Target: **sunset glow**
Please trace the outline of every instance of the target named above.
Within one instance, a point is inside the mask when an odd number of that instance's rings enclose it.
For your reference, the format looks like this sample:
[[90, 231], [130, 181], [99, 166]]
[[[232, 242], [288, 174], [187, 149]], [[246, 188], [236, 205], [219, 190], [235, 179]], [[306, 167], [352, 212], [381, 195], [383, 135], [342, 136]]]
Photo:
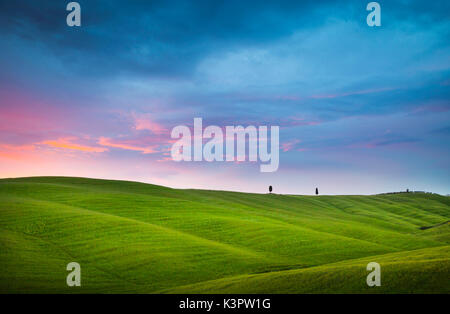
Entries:
[[[134, 180], [182, 188], [224, 189], [264, 193], [270, 184], [280, 193], [313, 194], [317, 185], [323, 194], [370, 194], [407, 189], [450, 194], [449, 142], [450, 138], [450, 67], [449, 22], [442, 7], [429, 3], [415, 11], [415, 19], [408, 18], [402, 5], [389, 2], [384, 5], [383, 26], [377, 29], [366, 27], [365, 3], [351, 1], [313, 5], [299, 1], [287, 7], [265, 4], [261, 1], [244, 4], [228, 0], [219, 6], [194, 2], [178, 7], [162, 3], [122, 5], [121, 11], [92, 1], [80, 1], [84, 14], [82, 27], [67, 27], [65, 20], [65, 3], [44, 2], [39, 4], [32, 1], [23, 6], [2, 3], [0, 29], [0, 177], [55, 175]], [[277, 172], [261, 174], [254, 162], [225, 163], [215, 162], [176, 162], [170, 159], [171, 131], [177, 124], [191, 127], [195, 117], [202, 117], [205, 125], [216, 125], [222, 128], [228, 125], [275, 125], [280, 127], [280, 163]], [[233, 23], [229, 23], [230, 12], [236, 15]]]

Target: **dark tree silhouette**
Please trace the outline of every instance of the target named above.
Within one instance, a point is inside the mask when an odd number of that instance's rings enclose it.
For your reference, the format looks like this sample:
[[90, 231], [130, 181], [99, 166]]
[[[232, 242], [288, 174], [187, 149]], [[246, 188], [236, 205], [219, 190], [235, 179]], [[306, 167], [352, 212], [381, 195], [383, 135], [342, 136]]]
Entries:
[[269, 193], [273, 192], [272, 191], [272, 186], [269, 186]]
[[319, 193], [318, 188], [316, 188], [315, 193], [317, 196]]
[[406, 189], [406, 192], [409, 193], [409, 189]]

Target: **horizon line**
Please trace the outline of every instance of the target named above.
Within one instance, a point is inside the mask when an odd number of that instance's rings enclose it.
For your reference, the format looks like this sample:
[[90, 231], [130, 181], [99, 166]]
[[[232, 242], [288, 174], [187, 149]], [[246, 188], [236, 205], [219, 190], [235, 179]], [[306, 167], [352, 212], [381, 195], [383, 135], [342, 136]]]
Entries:
[[175, 190], [194, 190], [205, 191], [228, 192], [234, 193], [255, 194], [261, 195], [270, 194], [288, 196], [371, 196], [391, 194], [409, 193], [413, 194], [414, 193], [433, 194], [442, 196], [446, 197], [450, 196], [450, 194], [442, 194], [434, 192], [426, 191], [416, 191], [412, 190], [406, 191], [392, 191], [373, 194], [317, 194], [319, 195], [311, 194], [290, 194], [267, 192], [268, 193], [258, 192], [249, 192], [232, 190], [212, 189], [190, 188], [179, 188], [173, 187], [147, 182], [131, 180], [115, 179], [93, 177], [65, 176], [36, 176], [14, 177], [0, 177], [0, 180], [16, 179], [39, 178], [68, 178], [85, 179], [96, 180], [111, 181], [128, 182], [151, 185], [162, 187]]

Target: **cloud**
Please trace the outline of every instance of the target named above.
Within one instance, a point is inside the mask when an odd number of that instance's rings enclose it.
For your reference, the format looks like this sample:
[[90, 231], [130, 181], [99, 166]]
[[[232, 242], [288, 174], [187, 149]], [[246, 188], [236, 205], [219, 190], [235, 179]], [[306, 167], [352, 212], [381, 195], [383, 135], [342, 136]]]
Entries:
[[167, 129], [160, 124], [153, 121], [152, 120], [150, 115], [148, 114], [141, 114], [141, 115], [133, 113], [132, 115], [134, 120], [134, 126], [136, 130], [146, 130], [150, 131], [154, 134], [155, 134], [159, 135], [167, 132]]
[[144, 154], [150, 154], [155, 153], [160, 151], [158, 149], [159, 145], [143, 146], [137, 146], [134, 142], [134, 141], [127, 140], [119, 141], [104, 137], [100, 137], [99, 141], [98, 139], [98, 144], [104, 146], [123, 149], [126, 150], [138, 151]]
[[396, 88], [385, 87], [385, 88], [370, 89], [364, 90], [347, 92], [334, 94], [330, 94], [314, 95], [310, 96], [310, 98], [317, 99], [330, 99], [355, 95], [362, 95], [376, 93], [395, 90]]
[[384, 136], [367, 141], [363, 141], [353, 144], [349, 145], [349, 147], [354, 148], [363, 148], [372, 149], [381, 147], [385, 147], [398, 148], [404, 145], [412, 144], [420, 142], [420, 139], [396, 135], [392, 136], [388, 134]]
[[60, 138], [56, 140], [45, 140], [38, 144], [42, 144], [50, 146], [56, 148], [71, 150], [80, 151], [85, 152], [100, 153], [108, 151], [108, 148], [103, 147], [93, 146], [82, 145], [72, 142], [77, 139], [76, 138], [70, 137], [66, 138]]
[[[197, 63], [211, 51], [225, 49], [242, 44], [254, 45], [263, 42], [269, 42], [290, 34], [293, 27], [304, 27], [311, 24], [316, 24], [317, 4], [313, 1], [286, 1], [282, 3], [266, 3], [266, 1], [252, 1], [246, 4], [239, 1], [177, 1], [170, 3], [163, 1], [148, 1], [107, 2], [79, 0], [82, 10], [82, 28], [69, 28], [65, 23], [65, 2], [45, 1], [24, 1], [2, 2], [0, 6], [0, 32], [17, 34], [22, 38], [36, 40], [47, 47], [62, 59], [83, 59], [85, 63], [81, 68], [79, 63], [74, 67], [70, 61], [67, 65], [68, 69], [99, 74], [116, 75], [122, 73], [143, 74], [165, 78], [184, 77], [192, 73]], [[319, 5], [325, 6], [326, 2]]]
[[[36, 162], [38, 156], [60, 158], [60, 167], [65, 175], [75, 171], [68, 164], [72, 155], [87, 157], [94, 175], [103, 166], [103, 173], [118, 175], [133, 168], [137, 161], [145, 161], [146, 169], [168, 167], [173, 163], [151, 164], [159, 158], [166, 159], [171, 127], [183, 124], [190, 126], [194, 117], [203, 117], [205, 125], [279, 125], [282, 142], [281, 149], [286, 152], [310, 149], [309, 154], [284, 154], [280, 169], [290, 162], [299, 171], [310, 158], [311, 171], [326, 169], [339, 171], [341, 166], [336, 159], [344, 160], [349, 172], [358, 175], [357, 162], [364, 166], [360, 169], [382, 169], [387, 160], [411, 160], [409, 172], [421, 169], [430, 175], [436, 172], [436, 159], [442, 164], [441, 176], [429, 177], [437, 182], [448, 182], [447, 144], [450, 90], [448, 86], [450, 74], [448, 1], [408, 1], [408, 6], [403, 2], [390, 1], [382, 3], [382, 28], [368, 28], [365, 22], [367, 3], [355, 1], [206, 1], [79, 1], [82, 7], [82, 28], [69, 28], [65, 23], [66, 1], [0, 1], [0, 142], [4, 144], [0, 151], [9, 161], [0, 165], [2, 173], [11, 173], [9, 165], [20, 156], [29, 155], [28, 164], [18, 162], [16, 169], [34, 169], [42, 172], [42, 163]], [[198, 179], [197, 171], [173, 179], [165, 178], [165, 183], [175, 185], [181, 180], [188, 186]], [[239, 169], [231, 182], [245, 186], [252, 180], [262, 184], [263, 180], [243, 174]], [[212, 163], [203, 174], [207, 186], [222, 167]], [[347, 149], [352, 145], [381, 148], [369, 150]], [[178, 169], [195, 169], [192, 164], [177, 164]], [[391, 137], [382, 135], [385, 129], [392, 129]], [[417, 153], [410, 159], [410, 149], [413, 145]], [[141, 178], [146, 175], [140, 169], [136, 178]], [[84, 167], [80, 162], [75, 175]], [[286, 175], [279, 175], [280, 180], [286, 181]], [[54, 173], [52, 164], [46, 169]], [[112, 159], [115, 166], [106, 166]]]
[[300, 140], [296, 139], [292, 140], [287, 142], [281, 143], [281, 149], [283, 152], [287, 152], [293, 150], [297, 144], [301, 142]]
[[30, 153], [34, 152], [36, 148], [34, 145], [16, 145], [4, 144], [0, 144], [0, 158], [4, 158], [14, 160], [30, 159]]

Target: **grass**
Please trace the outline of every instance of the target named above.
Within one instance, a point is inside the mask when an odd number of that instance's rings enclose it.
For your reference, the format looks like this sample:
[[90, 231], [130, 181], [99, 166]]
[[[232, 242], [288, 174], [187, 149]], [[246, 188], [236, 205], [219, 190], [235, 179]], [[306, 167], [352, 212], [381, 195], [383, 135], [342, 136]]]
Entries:
[[[0, 180], [0, 293], [305, 293], [450, 293], [450, 287], [450, 198], [434, 194], [408, 193], [367, 196], [304, 196], [256, 194], [198, 190], [179, 190], [141, 183], [65, 177], [33, 177]], [[73, 260], [81, 265], [82, 286], [73, 288], [66, 286], [66, 265]], [[366, 284], [367, 262], [378, 262], [381, 266], [382, 286], [369, 288]]]

